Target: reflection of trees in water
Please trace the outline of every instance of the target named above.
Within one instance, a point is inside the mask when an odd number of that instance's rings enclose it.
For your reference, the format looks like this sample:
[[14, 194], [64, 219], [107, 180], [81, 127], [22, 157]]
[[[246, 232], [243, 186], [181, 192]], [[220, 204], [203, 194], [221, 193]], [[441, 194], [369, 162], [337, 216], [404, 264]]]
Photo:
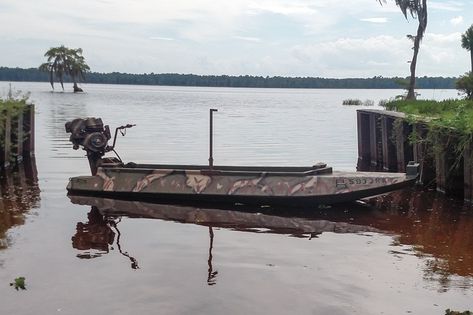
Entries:
[[[400, 244], [411, 245], [415, 251], [415, 255], [424, 257], [427, 261], [424, 269], [426, 279], [438, 281], [444, 289], [452, 286], [459, 287], [471, 287], [473, 283], [473, 214], [469, 207], [431, 192], [402, 191], [394, 193], [376, 200], [377, 211], [381, 214], [378, 220], [371, 223], [378, 228], [399, 234], [396, 241]], [[461, 279], [451, 278], [456, 275], [464, 278]]]
[[40, 192], [37, 181], [37, 172], [34, 158], [25, 159], [25, 160], [11, 171], [0, 172], [0, 250], [6, 248], [10, 245], [11, 241], [8, 237], [8, 230], [13, 227], [24, 224], [26, 216], [31, 209], [39, 207], [40, 196]]
[[121, 234], [118, 225], [121, 219], [117, 218], [103, 216], [96, 207], [92, 207], [91, 211], [88, 214], [88, 222], [84, 223], [78, 222], [76, 226], [76, 234], [72, 238], [72, 247], [82, 251], [84, 251], [76, 256], [79, 258], [86, 259], [100, 257], [113, 249], [112, 245], [114, 244], [115, 236], [117, 234], [116, 243], [119, 253], [128, 258], [131, 262], [131, 269], [139, 269], [138, 263], [136, 259], [128, 254], [128, 252], [122, 250], [121, 243]]

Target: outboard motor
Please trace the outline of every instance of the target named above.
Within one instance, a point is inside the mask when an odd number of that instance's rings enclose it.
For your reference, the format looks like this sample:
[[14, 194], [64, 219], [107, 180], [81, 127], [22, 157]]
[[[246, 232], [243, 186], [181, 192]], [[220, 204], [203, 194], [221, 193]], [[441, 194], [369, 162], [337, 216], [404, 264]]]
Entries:
[[106, 152], [114, 151], [118, 130], [120, 130], [124, 136], [124, 129], [134, 126], [129, 124], [125, 126], [121, 126], [116, 129], [112, 146], [107, 145], [111, 137], [110, 129], [108, 125], [104, 125], [101, 118], [90, 117], [85, 119], [79, 118], [65, 123], [65, 128], [66, 132], [71, 134], [69, 139], [73, 144], [73, 149], [76, 150], [81, 147], [86, 151], [92, 175], [97, 174], [97, 168], [102, 165], [123, 165], [121, 160], [114, 158], [103, 158]]
[[75, 119], [66, 123], [65, 128], [67, 133], [71, 133], [70, 140], [73, 144], [73, 149], [76, 150], [81, 146], [88, 152], [99, 153], [103, 156], [107, 151], [107, 144], [111, 137], [110, 130], [108, 125], [104, 126], [101, 118], [90, 117], [85, 119]]

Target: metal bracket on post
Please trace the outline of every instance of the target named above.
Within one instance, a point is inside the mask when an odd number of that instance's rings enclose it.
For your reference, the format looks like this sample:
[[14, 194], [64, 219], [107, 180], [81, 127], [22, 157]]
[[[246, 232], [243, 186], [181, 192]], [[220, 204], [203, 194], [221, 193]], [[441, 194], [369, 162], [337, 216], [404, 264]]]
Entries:
[[217, 112], [219, 110], [215, 109], [210, 109], [209, 111], [210, 119], [209, 138], [209, 160], [208, 158], [209, 164], [209, 170], [212, 170], [213, 168], [213, 112]]

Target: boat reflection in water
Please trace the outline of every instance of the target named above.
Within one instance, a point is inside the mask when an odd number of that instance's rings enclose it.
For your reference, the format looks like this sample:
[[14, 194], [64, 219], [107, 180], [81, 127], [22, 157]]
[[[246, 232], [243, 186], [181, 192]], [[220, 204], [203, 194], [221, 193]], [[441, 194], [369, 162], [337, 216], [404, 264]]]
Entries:
[[[121, 233], [117, 226], [120, 221], [120, 218], [102, 214], [97, 207], [92, 206], [92, 210], [88, 214], [88, 222], [85, 223], [79, 222], [76, 227], [76, 233], [72, 238], [73, 247], [84, 252], [76, 256], [79, 258], [88, 259], [102, 256], [104, 254], [108, 253], [110, 248], [114, 243], [116, 234], [116, 244], [119, 252], [130, 259], [132, 269], [139, 269], [137, 260], [122, 250], [120, 242]], [[91, 253], [92, 249], [97, 252]]]
[[[82, 251], [89, 251], [76, 255], [81, 258], [93, 258], [108, 252], [113, 246], [115, 235], [118, 250], [130, 259], [132, 268], [138, 268], [137, 260], [121, 249], [118, 223], [122, 216], [134, 218], [150, 218], [209, 226], [208, 285], [215, 285], [218, 272], [212, 266], [212, 254], [214, 233], [213, 228], [217, 227], [257, 233], [276, 233], [305, 238], [313, 238], [324, 232], [345, 233], [380, 233], [392, 235], [394, 240], [391, 251], [392, 255], [414, 255], [425, 258], [424, 275], [426, 279], [438, 281], [443, 289], [448, 287], [453, 278], [465, 283], [454, 283], [458, 287], [471, 287], [473, 274], [473, 215], [470, 210], [433, 192], [417, 191], [413, 189], [398, 191], [381, 197], [370, 199], [366, 205], [348, 205], [335, 208], [317, 209], [311, 212], [294, 209], [249, 208], [218, 209], [148, 203], [79, 196], [70, 196], [73, 203], [92, 206], [87, 223], [77, 223], [77, 233], [73, 236], [73, 247]], [[400, 245], [409, 245], [410, 250], [396, 248]], [[98, 252], [91, 254], [92, 249]], [[456, 275], [462, 277], [450, 277]]]
[[25, 224], [25, 218], [27, 214], [31, 209], [39, 207], [40, 195], [40, 191], [38, 185], [37, 172], [34, 158], [28, 158], [11, 170], [0, 172], [0, 250], [7, 248], [11, 245], [11, 240], [8, 236], [8, 231], [13, 227]]

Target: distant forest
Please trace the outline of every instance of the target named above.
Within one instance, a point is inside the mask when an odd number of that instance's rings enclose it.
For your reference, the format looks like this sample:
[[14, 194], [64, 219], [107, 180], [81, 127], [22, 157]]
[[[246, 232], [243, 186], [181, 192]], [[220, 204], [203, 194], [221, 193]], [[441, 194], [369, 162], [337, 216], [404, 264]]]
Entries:
[[[242, 76], [212, 75], [179, 74], [173, 73], [156, 74], [152, 73], [148, 74], [132, 74], [115, 72], [109, 73], [102, 73], [92, 72], [86, 74], [86, 83], [114, 84], [149, 85], [176, 86], [195, 86], [218, 87], [244, 87], [267, 88], [330, 88], [353, 89], [397, 89], [403, 87], [407, 79], [398, 77], [388, 78], [380, 76], [376, 76], [371, 78], [348, 78], [342, 79], [311, 77], [285, 77], [277, 76], [273, 77], [253, 76], [246, 75]], [[22, 81], [45, 82], [49, 82], [49, 77], [47, 73], [41, 72], [35, 68], [24, 69], [16, 68], [0, 67], [0, 81]], [[415, 85], [419, 89], [454, 89], [457, 78], [451, 77], [418, 77]]]

